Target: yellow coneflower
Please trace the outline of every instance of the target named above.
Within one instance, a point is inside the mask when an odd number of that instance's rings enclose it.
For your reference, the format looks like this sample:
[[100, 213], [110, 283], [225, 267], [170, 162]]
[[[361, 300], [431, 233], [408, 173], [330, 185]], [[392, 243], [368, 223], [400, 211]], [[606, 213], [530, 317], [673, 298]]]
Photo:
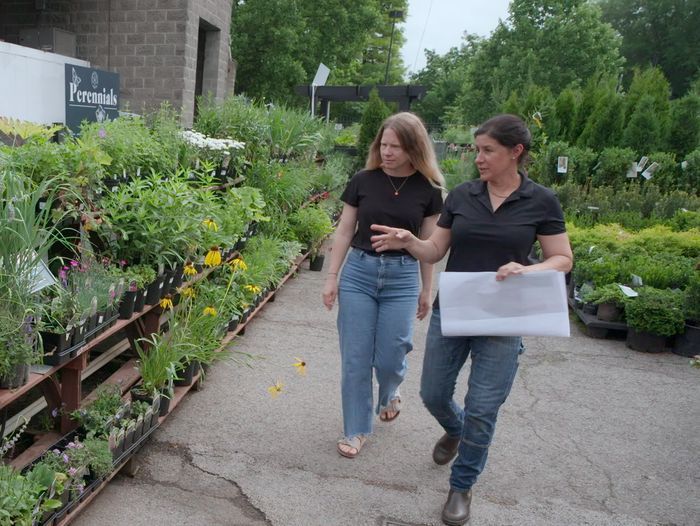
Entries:
[[245, 290], [254, 294], [258, 294], [261, 290], [262, 289], [258, 286], [254, 285], [245, 285], [244, 288]]
[[206, 219], [201, 223], [208, 229], [213, 231], [216, 232], [220, 229], [219, 228], [215, 221], [209, 218]]
[[233, 270], [236, 271], [238, 270], [245, 271], [248, 269], [247, 264], [240, 258], [236, 258], [232, 260], [230, 264]]
[[172, 295], [168, 294], [160, 300], [159, 304], [162, 309], [166, 310], [174, 308], [173, 307]]
[[306, 374], [306, 362], [301, 359], [297, 357], [295, 357], [296, 362], [292, 364], [294, 366], [293, 367], [297, 368], [297, 372], [302, 376]]
[[210, 248], [209, 252], [205, 255], [205, 265], [210, 267], [214, 267], [220, 265], [222, 261], [222, 258], [220, 250], [218, 246], [215, 246]]
[[279, 379], [275, 383], [267, 388], [268, 393], [270, 394], [273, 399], [277, 397], [282, 391], [283, 387], [283, 385]]
[[197, 295], [192, 287], [188, 287], [183, 289], [182, 288], [181, 294], [186, 297], [193, 298]]
[[184, 275], [187, 276], [192, 276], [197, 274], [197, 271], [192, 262], [188, 262], [185, 264], [184, 271]]
[[203, 315], [207, 315], [215, 317], [216, 315], [217, 317], [217, 310], [212, 306], [208, 306], [203, 309]]

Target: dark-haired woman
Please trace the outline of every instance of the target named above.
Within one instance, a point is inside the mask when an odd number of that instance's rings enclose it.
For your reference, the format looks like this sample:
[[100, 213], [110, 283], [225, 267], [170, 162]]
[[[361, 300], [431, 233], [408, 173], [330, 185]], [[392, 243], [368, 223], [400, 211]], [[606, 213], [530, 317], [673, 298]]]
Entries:
[[[371, 237], [375, 251], [406, 249], [420, 261], [437, 262], [450, 250], [446, 271], [459, 272], [496, 272], [495, 280], [503, 280], [512, 275], [550, 269], [569, 272], [573, 259], [560, 205], [552, 191], [531, 181], [523, 170], [531, 140], [530, 132], [522, 120], [512, 115], [499, 115], [487, 121], [475, 132], [476, 164], [481, 178], [460, 185], [449, 193], [435, 230], [428, 240], [421, 240], [405, 230], [374, 224], [371, 229], [382, 233]], [[421, 384], [421, 399], [446, 432], [434, 446], [433, 459], [438, 464], [446, 464], [457, 456], [451, 470], [450, 489], [442, 514], [443, 523], [460, 526], [469, 520], [472, 487], [485, 465], [499, 410], [509, 394], [518, 366], [519, 355], [524, 350], [520, 337], [484, 336], [446, 337], [441, 334], [439, 297], [435, 303], [427, 337]], [[457, 376], [471, 354], [471, 367], [464, 407], [453, 400]], [[539, 241], [544, 258], [541, 263], [531, 264], [528, 255], [535, 241]]]
[[[337, 296], [339, 305], [337, 322], [341, 355], [341, 387], [344, 436], [337, 444], [337, 453], [348, 458], [356, 457], [373, 429], [375, 413], [384, 423], [397, 419], [401, 408], [399, 389], [407, 371], [406, 356], [412, 349], [413, 318], [421, 319], [429, 313], [432, 294], [432, 264], [420, 263], [404, 249], [378, 253], [372, 249], [370, 224], [378, 222], [405, 229], [416, 235], [427, 238], [433, 230], [442, 207], [442, 188], [444, 180], [438, 166], [431, 141], [421, 120], [411, 113], [403, 112], [391, 116], [384, 121], [371, 145], [365, 168], [353, 176], [341, 197], [344, 205], [332, 248], [328, 274], [322, 295], [325, 307], [331, 309]], [[373, 372], [378, 384], [378, 400], [376, 406], [373, 401]]]

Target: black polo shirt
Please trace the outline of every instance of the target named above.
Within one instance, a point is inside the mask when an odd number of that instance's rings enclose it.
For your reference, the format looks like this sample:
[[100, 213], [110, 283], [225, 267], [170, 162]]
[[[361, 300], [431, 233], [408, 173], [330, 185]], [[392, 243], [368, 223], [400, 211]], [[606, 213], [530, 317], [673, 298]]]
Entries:
[[448, 194], [437, 225], [451, 230], [450, 253], [445, 271], [466, 272], [496, 271], [500, 266], [512, 261], [529, 266], [528, 255], [538, 235], [554, 235], [566, 232], [563, 213], [557, 198], [551, 190], [535, 183], [521, 172], [521, 186], [507, 198], [494, 213], [491, 205], [486, 184], [480, 180], [472, 180], [459, 185]]
[[[371, 236], [377, 234], [369, 229], [373, 223], [410, 230], [414, 235], [418, 235], [424, 218], [440, 213], [443, 205], [441, 190], [432, 186], [420, 172], [416, 172], [407, 178], [390, 177], [381, 169], [359, 171], [353, 176], [340, 198], [344, 202], [357, 208], [357, 229], [350, 246], [372, 252]], [[384, 254], [407, 254], [407, 251], [388, 251]]]

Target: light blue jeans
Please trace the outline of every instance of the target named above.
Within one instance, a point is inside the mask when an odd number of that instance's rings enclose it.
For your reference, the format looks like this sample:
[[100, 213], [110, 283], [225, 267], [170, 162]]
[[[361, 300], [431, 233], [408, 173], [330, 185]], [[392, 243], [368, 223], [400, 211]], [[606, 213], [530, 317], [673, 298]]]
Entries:
[[[407, 255], [401, 256], [371, 255], [353, 247], [348, 255], [339, 280], [338, 300], [339, 308], [337, 322], [340, 343], [341, 363], [341, 386], [344, 433], [348, 438], [373, 432], [374, 416], [394, 398], [407, 370], [406, 354], [412, 350], [412, 334], [419, 290], [419, 263], [412, 257]], [[373, 412], [373, 389], [372, 378], [373, 368], [378, 384], [378, 403]]]
[[[444, 337], [441, 332], [439, 309], [434, 309], [427, 334], [420, 393], [424, 404], [450, 437], [461, 437], [457, 457], [452, 466], [450, 481], [451, 488], [457, 492], [465, 492], [470, 489], [485, 466], [491, 441], [494, 434], [498, 412], [510, 392], [517, 371], [519, 355], [525, 350], [520, 337], [495, 337], [486, 336], [464, 337]], [[463, 409], [453, 398], [457, 379], [460, 371], [471, 353], [471, 367]]]

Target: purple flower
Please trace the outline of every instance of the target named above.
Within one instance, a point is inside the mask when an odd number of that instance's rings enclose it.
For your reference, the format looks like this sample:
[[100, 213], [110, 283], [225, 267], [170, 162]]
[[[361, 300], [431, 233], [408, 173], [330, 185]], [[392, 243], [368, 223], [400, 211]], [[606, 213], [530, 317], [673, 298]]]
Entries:
[[53, 449], [52, 452], [52, 453], [56, 455], [60, 455], [61, 451], [57, 449]]
[[64, 463], [69, 463], [70, 461], [70, 460], [67, 454], [64, 453], [62, 456]]
[[98, 136], [102, 139], [104, 139], [105, 138], [107, 134], [105, 129], [104, 128], [100, 128], [98, 131]]
[[67, 448], [75, 448], [76, 446], [76, 444], [72, 441], [67, 444]]
[[79, 267], [79, 262], [75, 260], [70, 260], [70, 266], [74, 268]]
[[54, 408], [51, 412], [51, 416], [54, 418], [56, 418], [58, 415], [58, 408]]
[[73, 467], [72, 467], [68, 469], [68, 475], [72, 477], [73, 476], [78, 472], [77, 468]]
[[83, 493], [84, 489], [84, 484], [78, 484], [77, 487], [78, 492], [81, 494]]

